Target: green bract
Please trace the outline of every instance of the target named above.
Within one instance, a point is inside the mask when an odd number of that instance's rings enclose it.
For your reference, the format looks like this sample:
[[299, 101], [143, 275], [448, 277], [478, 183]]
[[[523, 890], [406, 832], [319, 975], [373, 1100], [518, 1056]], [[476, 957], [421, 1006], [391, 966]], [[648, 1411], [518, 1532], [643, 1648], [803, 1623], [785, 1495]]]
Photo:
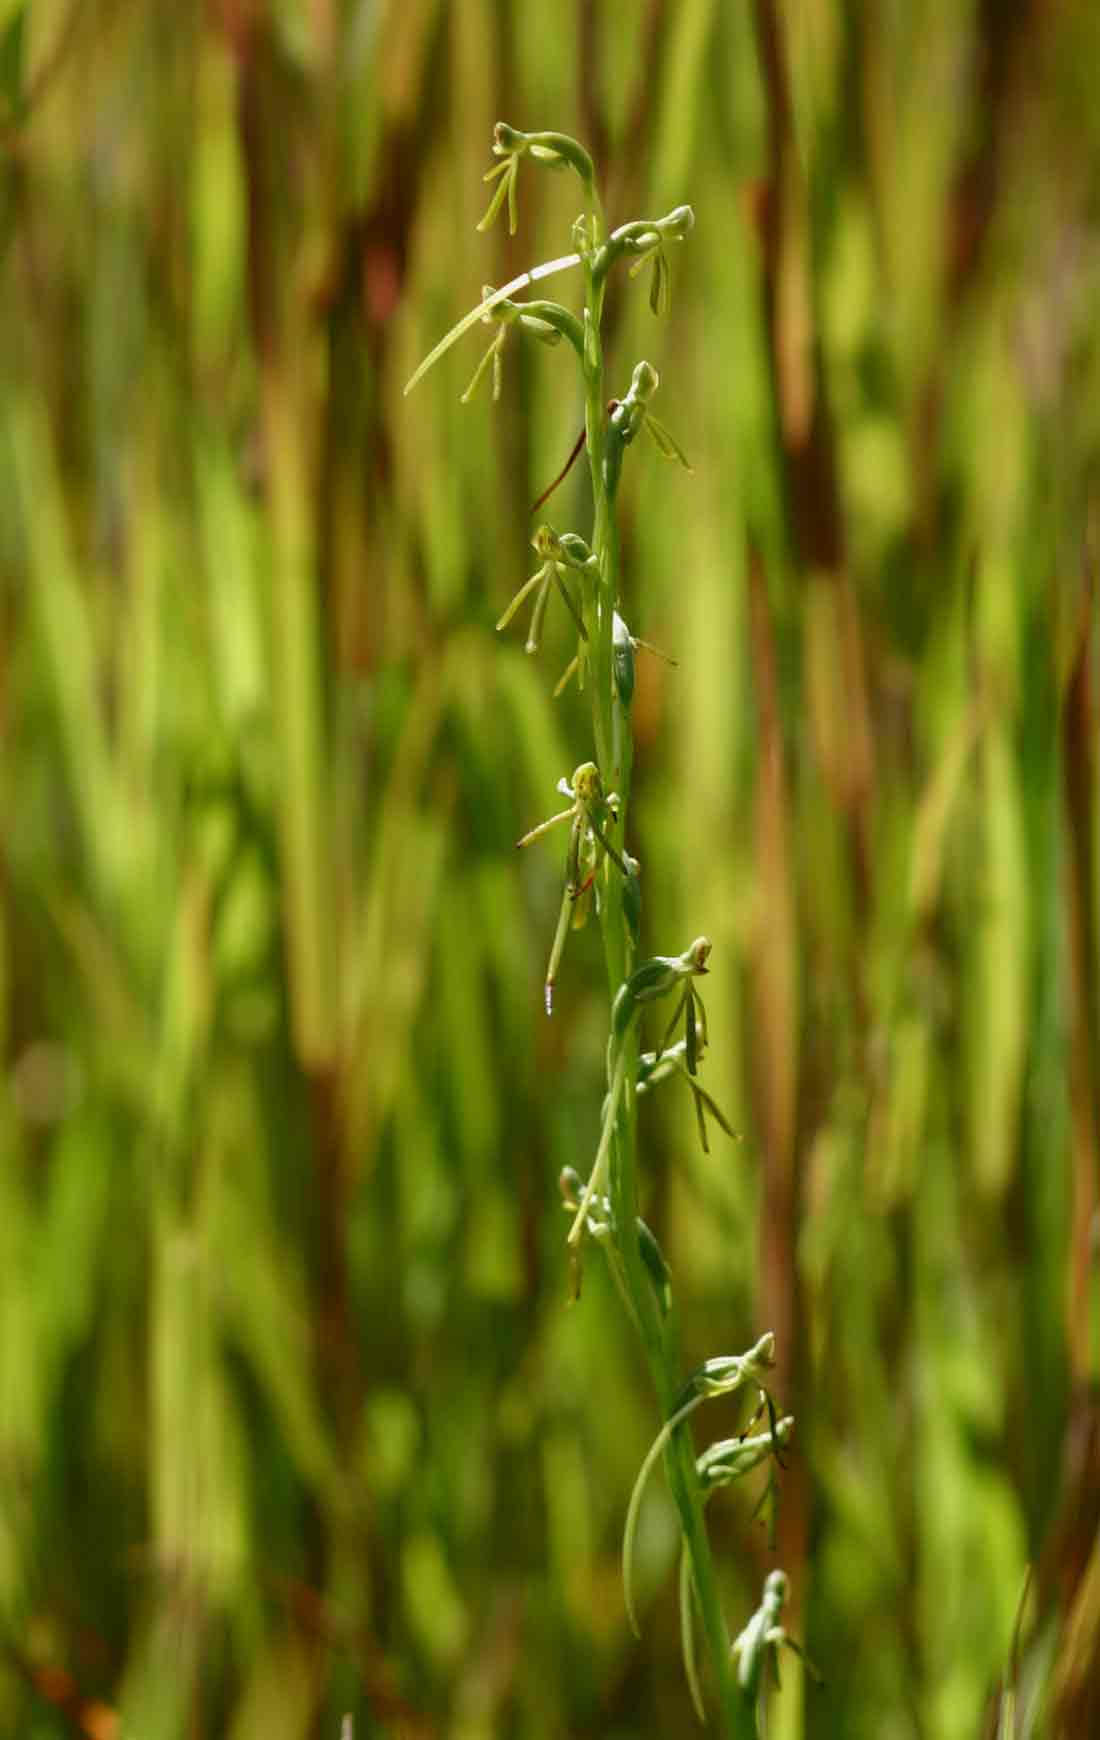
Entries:
[[[623, 1541], [623, 1579], [628, 1611], [634, 1630], [638, 1631], [632, 1593], [633, 1548], [641, 1502], [647, 1480], [658, 1458], [674, 1433], [703, 1401], [718, 1395], [731, 1393], [747, 1384], [759, 1384], [762, 1376], [774, 1363], [774, 1337], [768, 1333], [745, 1355], [710, 1361], [693, 1376], [678, 1400], [670, 1417], [658, 1434], [639, 1471], [628, 1508]], [[715, 1482], [700, 1479], [704, 1490]], [[718, 1368], [721, 1368], [721, 1381], [716, 1381]], [[757, 1466], [761, 1458], [757, 1457], [750, 1466]], [[703, 1475], [697, 1462], [697, 1475]]]

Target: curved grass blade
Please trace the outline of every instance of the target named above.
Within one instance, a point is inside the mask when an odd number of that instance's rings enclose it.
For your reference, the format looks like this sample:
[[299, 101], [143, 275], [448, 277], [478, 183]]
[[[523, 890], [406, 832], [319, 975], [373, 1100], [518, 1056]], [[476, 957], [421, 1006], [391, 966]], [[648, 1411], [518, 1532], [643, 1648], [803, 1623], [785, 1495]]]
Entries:
[[645, 1458], [636, 1480], [629, 1503], [624, 1529], [622, 1557], [622, 1572], [625, 1604], [632, 1629], [637, 1637], [641, 1636], [633, 1598], [633, 1567], [634, 1547], [642, 1497], [652, 1469], [678, 1425], [696, 1409], [704, 1397], [698, 1394], [693, 1396], [664, 1423]]
[[404, 395], [408, 395], [430, 369], [484, 314], [520, 289], [581, 263], [581, 256], [576, 252], [535, 267], [519, 275], [501, 288], [494, 291], [463, 317], [436, 345], [416, 369], [404, 388]]
[[694, 1591], [686, 1547], [682, 1546], [680, 1558], [679, 1591], [681, 1645], [685, 1673], [694, 1708], [701, 1724], [706, 1726], [706, 1716], [696, 1658], [694, 1630]]

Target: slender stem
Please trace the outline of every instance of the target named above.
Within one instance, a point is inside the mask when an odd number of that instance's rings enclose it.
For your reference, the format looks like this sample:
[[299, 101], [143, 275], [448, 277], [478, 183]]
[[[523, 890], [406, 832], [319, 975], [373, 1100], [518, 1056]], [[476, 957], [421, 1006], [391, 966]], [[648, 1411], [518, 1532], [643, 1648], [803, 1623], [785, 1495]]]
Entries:
[[[632, 771], [632, 739], [629, 710], [623, 706], [613, 677], [613, 614], [619, 596], [619, 543], [613, 491], [608, 488], [604, 468], [608, 423], [600, 327], [604, 285], [586, 264], [586, 325], [584, 363], [586, 441], [594, 499], [593, 551], [597, 558], [599, 579], [586, 604], [586, 624], [592, 671], [591, 691], [596, 752], [605, 790], [615, 789], [619, 795], [618, 820], [610, 825], [615, 845], [624, 852]], [[631, 1023], [616, 1062], [616, 1078], [623, 1072], [610, 1159], [609, 1193], [623, 1282], [664, 1416], [671, 1414], [680, 1385], [678, 1351], [673, 1316], [662, 1317], [639, 1252], [637, 1225], [635, 1084], [638, 1058], [638, 1023]], [[739, 1696], [730, 1665], [730, 1645], [703, 1517], [703, 1507], [689, 1425], [685, 1422], [673, 1432], [665, 1450], [665, 1466], [684, 1537], [725, 1734], [736, 1740], [755, 1740], [755, 1720], [752, 1708]], [[614, 998], [633, 967], [633, 945], [623, 906], [621, 877], [605, 876], [600, 912], [610, 998]]]

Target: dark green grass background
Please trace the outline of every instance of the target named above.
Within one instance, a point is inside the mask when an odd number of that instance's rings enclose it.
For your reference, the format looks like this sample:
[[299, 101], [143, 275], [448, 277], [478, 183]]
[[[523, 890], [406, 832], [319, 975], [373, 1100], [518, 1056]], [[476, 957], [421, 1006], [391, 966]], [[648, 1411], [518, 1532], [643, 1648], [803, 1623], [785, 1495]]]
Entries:
[[[639, 654], [634, 849], [641, 858], [646, 953], [713, 938], [706, 1082], [743, 1136], [699, 1152], [689, 1095], [674, 1082], [643, 1106], [641, 1188], [673, 1271], [687, 1360], [778, 1334], [777, 1396], [798, 1418], [777, 1521], [791, 1614], [828, 1686], [801, 1686], [793, 1657], [771, 1740], [967, 1740], [991, 1732], [993, 1697], [1014, 1676], [1019, 1733], [1083, 1737], [1100, 1721], [1097, 938], [1100, 461], [1100, 11], [1089, 0], [0, 0], [0, 1732], [21, 1738], [677, 1736], [691, 1731], [674, 1611], [677, 1535], [659, 1480], [638, 1544], [644, 1640], [629, 1637], [619, 1585], [619, 1532], [636, 1467], [657, 1427], [637, 1353], [598, 1258], [569, 1307], [557, 1171], [594, 1151], [606, 1032], [606, 995], [595, 934], [570, 938], [552, 1022], [541, 1012], [562, 847], [511, 843], [554, 807], [554, 785], [592, 750], [583, 702], [550, 691], [571, 650], [563, 616], [540, 658], [492, 623], [533, 564], [527, 505], [563, 462], [582, 421], [576, 373], [562, 354], [513, 343], [499, 406], [456, 403], [479, 355], [478, 332], [404, 401], [414, 363], [490, 283], [569, 249], [578, 187], [524, 169], [519, 234], [476, 235], [493, 121], [576, 131], [595, 155], [612, 223], [692, 201], [698, 226], [674, 256], [672, 319], [650, 315], [644, 285], [618, 280], [608, 307], [612, 390], [645, 355], [662, 373], [658, 415], [684, 441], [695, 474], [631, 453], [623, 489], [624, 609], [632, 628], [679, 659], [677, 670]], [[775, 1558], [737, 1494], [707, 1512], [735, 1631]], [[588, 495], [577, 471], [551, 518], [587, 534]], [[699, 1444], [738, 1428], [723, 1403], [701, 1412]], [[1027, 1566], [1034, 1567], [1015, 1674], [1011, 1648]]]

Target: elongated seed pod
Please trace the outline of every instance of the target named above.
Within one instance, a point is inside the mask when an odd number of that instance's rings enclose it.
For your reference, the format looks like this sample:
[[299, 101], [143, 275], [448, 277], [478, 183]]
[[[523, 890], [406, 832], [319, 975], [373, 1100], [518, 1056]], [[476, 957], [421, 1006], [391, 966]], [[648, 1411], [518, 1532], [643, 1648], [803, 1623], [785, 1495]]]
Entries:
[[671, 1273], [657, 1240], [649, 1227], [639, 1217], [637, 1224], [639, 1254], [650, 1278], [662, 1315], [667, 1315], [671, 1305]]
[[616, 689], [622, 706], [629, 711], [632, 704], [635, 685], [634, 644], [629, 629], [617, 610], [613, 615], [613, 661]]

